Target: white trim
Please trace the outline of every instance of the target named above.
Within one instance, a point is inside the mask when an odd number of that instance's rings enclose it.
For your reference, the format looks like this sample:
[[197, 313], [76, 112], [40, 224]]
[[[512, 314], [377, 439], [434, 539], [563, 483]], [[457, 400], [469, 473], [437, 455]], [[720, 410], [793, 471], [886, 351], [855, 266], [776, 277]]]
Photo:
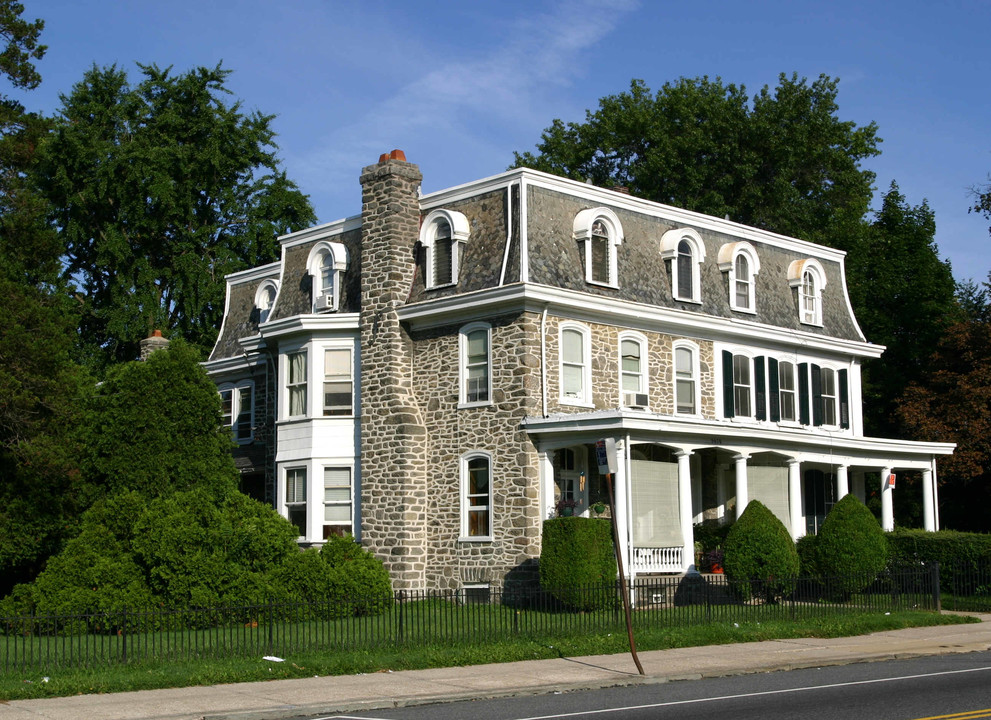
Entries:
[[[617, 247], [623, 242], [623, 231], [621, 222], [615, 212], [606, 207], [597, 207], [580, 211], [575, 217], [573, 223], [573, 236], [576, 241], [584, 244], [585, 281], [590, 284], [606, 286], [614, 288], [618, 288], [618, 256]], [[607, 260], [608, 278], [605, 282], [593, 279], [594, 274], [592, 246], [592, 228], [597, 221], [601, 221], [606, 228], [607, 244]]]
[[[425, 258], [424, 281], [426, 289], [433, 289], [458, 284], [461, 247], [467, 241], [470, 234], [470, 226], [465, 215], [456, 211], [441, 208], [432, 211], [423, 220], [420, 228], [419, 239], [420, 245], [425, 248]], [[442, 222], [450, 228], [451, 236], [451, 278], [449, 282], [434, 283], [436, 256], [436, 239], [437, 229]]]
[[[663, 234], [660, 241], [660, 254], [663, 259], [670, 261], [671, 291], [673, 299], [685, 302], [701, 303], [701, 278], [700, 267], [705, 258], [705, 244], [699, 233], [691, 228], [678, 228], [667, 231]], [[690, 295], [685, 297], [679, 294], [680, 277], [678, 268], [680, 247], [683, 242], [687, 244], [691, 251], [691, 269], [692, 273]]]
[[[311, 308], [313, 313], [326, 312], [336, 312], [339, 306], [341, 278], [341, 273], [347, 270], [349, 260], [347, 248], [340, 243], [323, 240], [314, 245], [309, 252], [306, 264], [307, 272], [311, 278]], [[323, 286], [323, 270], [329, 267], [332, 274], [331, 286], [329, 291]]]
[[[256, 290], [254, 301], [254, 306], [259, 312], [259, 324], [267, 322], [276, 305], [277, 300], [280, 287], [277, 280], [269, 278], [262, 281]], [[270, 290], [272, 291], [271, 302], [268, 308], [263, 309], [261, 306], [262, 299], [265, 293]]]
[[[459, 542], [491, 542], [494, 538], [494, 466], [492, 454], [486, 451], [476, 450], [463, 453], [459, 461], [460, 469], [459, 497], [460, 513], [460, 529]], [[468, 502], [468, 464], [471, 459], [484, 458], [488, 465], [488, 502], [487, 506], [488, 518], [488, 535], [469, 535], [468, 515], [472, 507]]]
[[332, 332], [337, 331], [357, 331], [359, 327], [359, 313], [339, 313], [330, 315], [297, 315], [272, 321], [266, 324], [264, 328], [260, 328], [260, 334], [251, 338], [243, 338], [240, 342], [244, 347], [256, 337], [260, 340], [284, 337], [289, 335], [322, 331]]
[[[760, 271], [760, 260], [755, 248], [749, 242], [743, 241], [724, 243], [719, 250], [717, 265], [720, 271], [728, 274], [728, 284], [729, 304], [732, 311], [756, 314], [756, 278]], [[750, 275], [747, 281], [747, 307], [737, 303], [737, 283], [741, 281], [737, 277], [737, 260], [742, 256], [747, 262]]]
[[[635, 406], [645, 410], [650, 406], [649, 397], [650, 392], [649, 383], [649, 346], [648, 339], [641, 333], [633, 331], [624, 331], [619, 333], [617, 344], [618, 368], [619, 407], [634, 407], [626, 402], [628, 393], [644, 394], [648, 399], [648, 403]], [[639, 382], [640, 389], [635, 391], [624, 390], [623, 377], [634, 373], [627, 373], [623, 367], [623, 353], [622, 348], [624, 341], [635, 342], [640, 348], [640, 366], [637, 375]]]
[[[459, 408], [489, 406], [493, 404], [492, 393], [492, 377], [493, 373], [492, 352], [492, 328], [490, 324], [483, 322], [474, 322], [459, 328]], [[468, 360], [468, 335], [479, 330], [486, 330], [486, 359], [485, 363], [486, 379], [486, 400], [472, 401], [467, 400]]]
[[[560, 322], [558, 329], [558, 381], [559, 389], [558, 400], [560, 404], [589, 407], [593, 406], [591, 382], [591, 331], [586, 325], [570, 321]], [[564, 381], [565, 370], [564, 352], [564, 332], [577, 332], [582, 338], [582, 356], [580, 365], [582, 384], [581, 394], [578, 398], [565, 396]], [[577, 363], [569, 363], [570, 367]]]
[[230, 273], [225, 276], [228, 285], [240, 284], [256, 280], [272, 277], [277, 277], [281, 268], [281, 259], [267, 264], [241, 271]]
[[[822, 327], [824, 290], [826, 286], [826, 274], [820, 262], [813, 258], [808, 258], [791, 262], [788, 269], [788, 281], [790, 286], [797, 289], [797, 305], [799, 321], [804, 324]], [[815, 293], [812, 297], [814, 302], [814, 308], [811, 315], [804, 310], [804, 301], [806, 296], [804, 287], [806, 276], [810, 277], [814, 282]]]
[[[674, 414], [683, 417], [702, 417], [701, 398], [700, 346], [695, 342], [687, 339], [677, 339], [672, 344], [671, 357], [673, 399], [673, 408]], [[678, 411], [677, 385], [678, 381], [676, 353], [679, 348], [684, 348], [690, 350], [692, 354], [692, 380], [694, 384], [694, 396], [693, 401], [695, 410], [691, 413], [682, 413]]]
[[308, 243], [317, 240], [321, 240], [350, 231], [362, 228], [361, 215], [356, 215], [315, 226], [277, 237], [284, 249]]
[[486, 315], [493, 316], [508, 310], [522, 310], [541, 313], [545, 305], [554, 313], [593, 323], [632, 325], [643, 331], [655, 331], [670, 334], [683, 333], [692, 337], [728, 341], [752, 341], [758, 337], [770, 348], [776, 346], [781, 349], [802, 348], [845, 356], [851, 355], [872, 358], [880, 357], [885, 348], [881, 345], [833, 337], [755, 322], [749, 319], [716, 317], [675, 308], [666, 308], [543, 285], [518, 283], [498, 288], [493, 288], [415, 303], [398, 308], [399, 319], [418, 328], [436, 327]]
[[421, 197], [421, 207], [426, 210], [502, 188], [507, 184], [522, 179], [529, 185], [562, 193], [595, 205], [605, 205], [659, 219], [676, 226], [691, 225], [694, 229], [733, 236], [739, 239], [766, 244], [804, 255], [815, 255], [825, 260], [841, 261], [845, 252], [806, 241], [695, 212], [619, 193], [607, 188], [601, 188], [528, 168], [517, 168], [496, 175], [426, 194]]

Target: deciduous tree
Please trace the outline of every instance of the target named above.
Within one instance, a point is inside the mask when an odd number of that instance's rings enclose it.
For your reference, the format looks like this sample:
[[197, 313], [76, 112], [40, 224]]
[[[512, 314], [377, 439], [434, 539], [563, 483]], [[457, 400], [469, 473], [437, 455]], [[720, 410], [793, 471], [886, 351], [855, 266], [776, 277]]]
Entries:
[[278, 234], [313, 222], [311, 204], [278, 166], [270, 115], [242, 111], [240, 104], [225, 102], [227, 69], [201, 67], [178, 75], [154, 65], [140, 66], [141, 80], [132, 87], [123, 69], [93, 67], [62, 101], [52, 136], [42, 145], [36, 180], [54, 209], [53, 217], [65, 247], [65, 278], [77, 284], [83, 311], [80, 331], [83, 342], [112, 361], [133, 360], [137, 354], [137, 343], [154, 329], [170, 330], [202, 349], [212, 345], [223, 310], [225, 274], [276, 259]]

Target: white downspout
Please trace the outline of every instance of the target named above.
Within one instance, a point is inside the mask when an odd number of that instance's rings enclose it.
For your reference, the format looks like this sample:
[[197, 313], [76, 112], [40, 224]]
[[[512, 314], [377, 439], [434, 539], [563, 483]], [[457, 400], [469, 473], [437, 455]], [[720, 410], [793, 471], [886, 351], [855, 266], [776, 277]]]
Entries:
[[545, 304], [541, 318], [541, 384], [542, 406], [542, 417], [546, 418], [548, 414], [547, 381], [546, 346], [546, 321], [548, 309]]

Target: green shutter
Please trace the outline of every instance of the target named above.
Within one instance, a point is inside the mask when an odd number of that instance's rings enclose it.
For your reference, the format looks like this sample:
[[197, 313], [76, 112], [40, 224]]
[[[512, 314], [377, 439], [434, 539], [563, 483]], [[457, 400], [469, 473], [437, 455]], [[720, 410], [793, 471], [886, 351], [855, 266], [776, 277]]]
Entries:
[[723, 350], [722, 355], [723, 395], [724, 407], [724, 417], [731, 418], [735, 416], [734, 407], [733, 361], [733, 353]]
[[779, 394], [778, 361], [773, 358], [768, 358], [769, 401], [770, 405], [770, 420], [774, 422], [780, 421], [780, 401]]
[[766, 390], [765, 367], [765, 357], [759, 356], [754, 359], [755, 389], [755, 395], [756, 401], [755, 416], [758, 421], [763, 421], [767, 419], [767, 403]]
[[809, 401], [808, 363], [801, 363], [798, 365], [799, 375], [798, 381], [799, 397], [799, 418], [802, 425], [810, 425]]
[[814, 364], [811, 366], [812, 400], [812, 418], [814, 427], [823, 425], [823, 407], [821, 379], [821, 370], [820, 366]]

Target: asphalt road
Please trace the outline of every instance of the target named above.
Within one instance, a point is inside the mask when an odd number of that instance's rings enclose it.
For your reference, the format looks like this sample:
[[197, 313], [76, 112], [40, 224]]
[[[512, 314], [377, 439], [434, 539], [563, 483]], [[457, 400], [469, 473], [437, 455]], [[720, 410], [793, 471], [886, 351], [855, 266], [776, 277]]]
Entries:
[[344, 715], [320, 716], [321, 720], [355, 718], [385, 720], [543, 720], [594, 718], [604, 720], [756, 720], [764, 718], [814, 720], [965, 720], [991, 717], [991, 653], [973, 653], [896, 661], [867, 663], [815, 669], [645, 685], [621, 688], [422, 706]]

